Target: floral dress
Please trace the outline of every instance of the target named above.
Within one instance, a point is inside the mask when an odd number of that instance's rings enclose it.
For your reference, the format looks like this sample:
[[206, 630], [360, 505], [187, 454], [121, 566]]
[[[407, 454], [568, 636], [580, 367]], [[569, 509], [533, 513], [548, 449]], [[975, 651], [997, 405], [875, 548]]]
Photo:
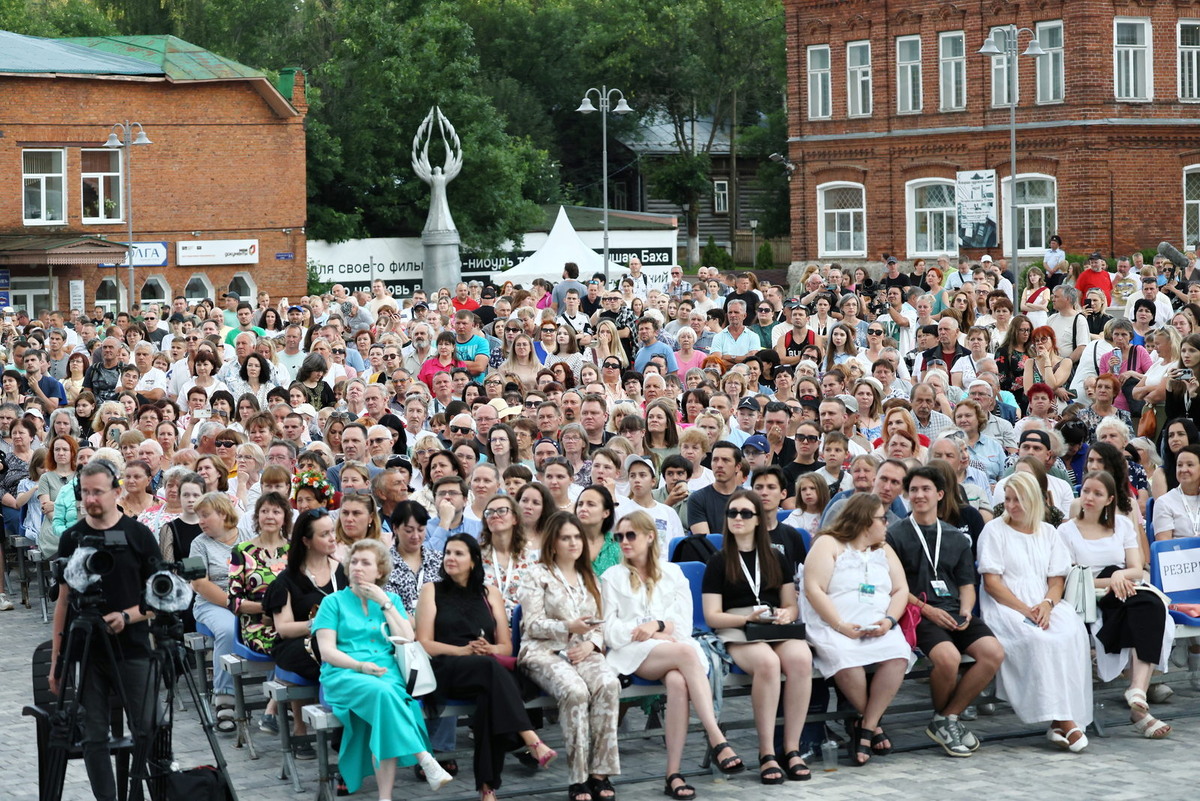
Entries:
[[519, 594], [526, 576], [533, 565], [538, 561], [539, 549], [526, 548], [520, 555], [513, 555], [506, 566], [501, 566], [497, 561], [493, 550], [488, 546], [482, 550], [485, 584], [496, 586], [499, 590], [504, 601], [506, 615], [510, 621], [515, 608], [520, 603]]
[[231, 553], [230, 559], [228, 592], [231, 611], [238, 615], [242, 642], [247, 646], [259, 653], [270, 654], [277, 638], [277, 634], [270, 617], [260, 614], [245, 614], [240, 611], [241, 605], [247, 601], [263, 603], [269, 586], [286, 566], [286, 556], [290, 546], [286, 543], [276, 548], [268, 548], [251, 541], [237, 544]]

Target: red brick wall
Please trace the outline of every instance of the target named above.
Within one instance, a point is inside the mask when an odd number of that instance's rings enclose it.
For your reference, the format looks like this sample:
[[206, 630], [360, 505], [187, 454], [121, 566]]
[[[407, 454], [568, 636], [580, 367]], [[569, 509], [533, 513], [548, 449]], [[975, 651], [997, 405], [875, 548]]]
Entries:
[[[170, 242], [168, 267], [138, 269], [138, 286], [151, 273], [166, 277], [177, 295], [195, 273], [203, 272], [220, 292], [236, 272], [248, 271], [259, 287], [275, 296], [304, 294], [305, 280], [306, 175], [303, 115], [278, 116], [249, 81], [178, 84], [158, 81], [0, 77], [0, 233], [8, 235], [69, 234], [100, 235], [124, 242], [127, 223], [97, 225], [81, 223], [79, 148], [100, 146], [113, 123], [130, 119], [141, 122], [153, 144], [133, 149], [132, 167], [135, 240]], [[21, 154], [24, 147], [65, 146], [67, 150], [67, 224], [63, 226], [24, 226], [22, 221]], [[260, 264], [193, 268], [175, 266], [175, 242], [216, 239], [259, 239]], [[102, 276], [96, 267], [55, 267], [61, 305], [67, 305], [67, 280], [83, 277], [89, 306]], [[12, 267], [13, 276], [44, 274], [44, 269]], [[276, 252], [294, 252], [295, 261], [275, 261]]]
[[[934, 176], [953, 179], [957, 170], [995, 168], [1001, 180], [1009, 174], [1008, 107], [991, 107], [991, 59], [977, 54], [990, 28], [1014, 22], [1032, 30], [1036, 22], [1062, 19], [1065, 57], [1065, 102], [1037, 106], [1035, 59], [1019, 56], [1018, 169], [1020, 173], [1041, 172], [1057, 177], [1059, 231], [1069, 250], [1119, 252], [1182, 239], [1182, 167], [1200, 162], [1200, 125], [1131, 126], [1106, 123], [1118, 119], [1200, 120], [1200, 105], [1177, 101], [1177, 20], [1200, 18], [1200, 1], [1138, 2], [1131, 0], [1047, 0], [1031, 3], [919, 0], [785, 0], [787, 42], [790, 157], [797, 167], [792, 179], [792, 256], [796, 261], [817, 259], [816, 185], [831, 180], [857, 180], [866, 186], [867, 254], [873, 258], [883, 251], [906, 254], [905, 181]], [[1113, 16], [1151, 18], [1154, 102], [1116, 102], [1113, 89]], [[966, 43], [967, 109], [945, 113], [938, 111], [938, 33], [963, 29]], [[920, 34], [922, 40], [923, 113], [896, 114], [895, 36]], [[863, 39], [872, 42], [873, 115], [867, 119], [847, 118], [845, 42]], [[829, 44], [833, 82], [832, 120], [808, 120], [806, 47], [811, 44]], [[1061, 120], [1097, 122], [1092, 126], [1033, 128], [1027, 126]], [[936, 129], [966, 127], [968, 131], [919, 133]], [[813, 136], [834, 137], [823, 141], [798, 141]], [[1021, 34], [1019, 52], [1028, 44], [1028, 34]]]

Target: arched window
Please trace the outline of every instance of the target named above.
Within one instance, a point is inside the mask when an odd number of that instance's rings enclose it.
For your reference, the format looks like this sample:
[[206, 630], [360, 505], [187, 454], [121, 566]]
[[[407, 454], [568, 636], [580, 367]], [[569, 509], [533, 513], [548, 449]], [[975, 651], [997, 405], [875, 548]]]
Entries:
[[847, 256], [866, 257], [865, 226], [865, 192], [863, 184], [844, 182], [831, 182], [817, 187], [818, 229], [819, 253], [820, 257]]
[[234, 276], [230, 282], [227, 290], [238, 294], [241, 299], [255, 305], [257, 294], [257, 287], [256, 283], [248, 273], [240, 272]]
[[183, 294], [189, 303], [194, 303], [205, 298], [216, 299], [216, 295], [214, 287], [207, 277], [201, 274], [195, 274], [189, 280], [186, 286]]
[[1056, 180], [1053, 176], [1041, 174], [1026, 174], [1017, 176], [1015, 201], [1017, 218], [1014, 225], [1011, 216], [1008, 193], [1011, 189], [1011, 180], [1006, 177], [1002, 183], [1002, 202], [1003, 206], [1005, 253], [1010, 253], [1012, 244], [1011, 237], [1015, 230], [1018, 255], [1039, 256], [1044, 254], [1050, 236], [1057, 232], [1057, 195]]
[[160, 303], [169, 303], [171, 296], [171, 292], [170, 285], [163, 276], [155, 275], [146, 278], [140, 292], [140, 296], [143, 307], [148, 303], [155, 302]]
[[120, 304], [120, 290], [117, 283], [113, 277], [107, 277], [102, 280], [97, 288], [95, 299], [95, 305], [102, 307], [104, 311], [116, 313]]
[[943, 254], [956, 255], [958, 251], [958, 240], [955, 186], [955, 181], [940, 179], [924, 179], [908, 182], [906, 186], [907, 208], [908, 252], [911, 257], [935, 257]]

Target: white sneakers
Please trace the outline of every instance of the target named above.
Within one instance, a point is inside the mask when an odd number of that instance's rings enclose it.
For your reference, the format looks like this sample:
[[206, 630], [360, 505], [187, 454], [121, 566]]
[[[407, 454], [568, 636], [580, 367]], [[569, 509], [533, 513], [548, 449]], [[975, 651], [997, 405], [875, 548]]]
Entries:
[[0, 593], [0, 611], [9, 611], [14, 609], [14, 604], [5, 593]]
[[426, 781], [432, 790], [437, 791], [452, 781], [452, 777], [438, 762], [429, 752], [425, 752], [419, 759], [419, 764], [425, 774]]

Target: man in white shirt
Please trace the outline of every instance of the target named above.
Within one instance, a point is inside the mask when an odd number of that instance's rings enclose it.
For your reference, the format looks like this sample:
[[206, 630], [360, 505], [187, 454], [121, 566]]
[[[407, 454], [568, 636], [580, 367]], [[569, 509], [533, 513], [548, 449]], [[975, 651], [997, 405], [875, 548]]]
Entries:
[[727, 360], [737, 363], [745, 362], [747, 356], [756, 353], [760, 348], [760, 337], [744, 325], [746, 314], [746, 303], [740, 300], [730, 300], [726, 308], [727, 328], [716, 335], [712, 342], [711, 353], [723, 355]]
[[969, 262], [965, 257], [960, 257], [957, 271], [950, 274], [946, 279], [945, 284], [945, 288], [951, 290], [956, 290], [962, 287], [963, 284], [971, 280], [971, 274]]
[[1168, 325], [1174, 313], [1171, 303], [1167, 296], [1159, 291], [1156, 276], [1145, 276], [1141, 278], [1142, 286], [1142, 292], [1131, 295], [1126, 304], [1124, 312], [1126, 318], [1134, 321], [1134, 307], [1137, 300], [1144, 299], [1154, 303], [1156, 308], [1155, 325], [1160, 326]]
[[289, 325], [285, 330], [283, 336], [284, 348], [277, 355], [277, 359], [291, 380], [295, 380], [299, 369], [307, 355], [301, 348], [303, 341], [304, 332], [302, 327], [297, 325]]
[[1058, 286], [1053, 291], [1053, 306], [1056, 312], [1048, 318], [1048, 324], [1054, 332], [1059, 356], [1078, 362], [1086, 345], [1091, 341], [1090, 334], [1085, 316], [1078, 309], [1079, 293], [1074, 287]]
[[652, 494], [657, 482], [653, 465], [646, 457], [632, 453], [625, 461], [625, 469], [628, 475], [630, 496], [617, 505], [617, 519], [636, 511], [646, 512], [653, 520], [659, 535], [660, 552], [665, 554], [671, 539], [686, 536], [677, 512], [672, 508], [654, 499]]
[[153, 366], [154, 347], [148, 340], [142, 340], [135, 345], [133, 354], [134, 362], [138, 369], [140, 375], [136, 388], [136, 392], [152, 402], [165, 398], [168, 387], [168, 380], [166, 374], [161, 370]]

